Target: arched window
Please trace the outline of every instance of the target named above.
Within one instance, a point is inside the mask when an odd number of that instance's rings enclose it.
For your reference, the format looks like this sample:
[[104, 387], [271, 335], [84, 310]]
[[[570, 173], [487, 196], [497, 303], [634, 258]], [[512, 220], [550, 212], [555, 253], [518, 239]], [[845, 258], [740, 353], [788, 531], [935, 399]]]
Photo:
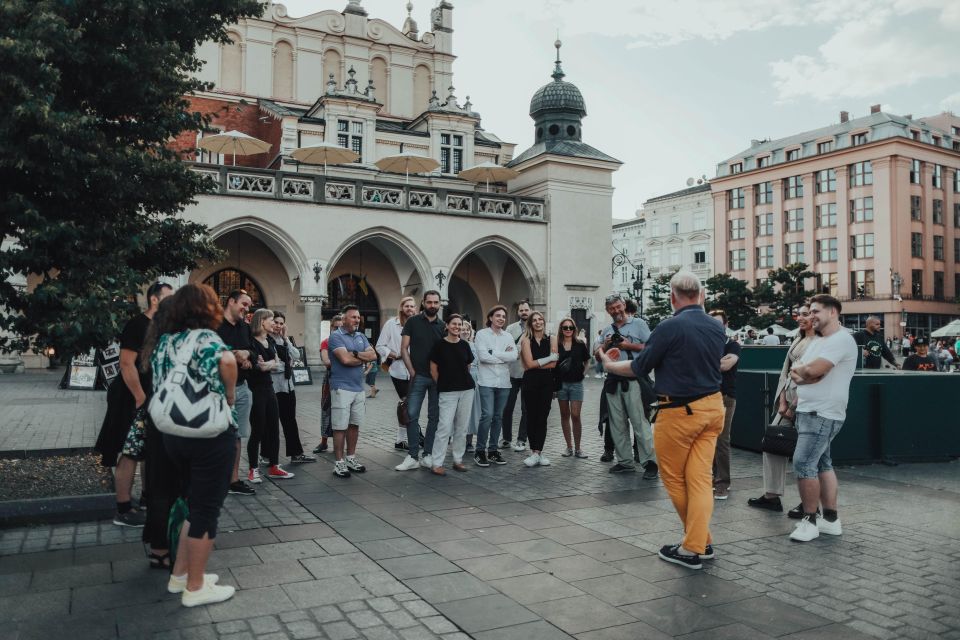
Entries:
[[329, 49], [323, 53], [323, 81], [324, 91], [330, 75], [332, 73], [338, 89], [342, 88], [341, 65], [341, 55], [335, 50]]
[[206, 279], [203, 284], [211, 286], [217, 294], [223, 307], [225, 305], [228, 297], [231, 292], [238, 289], [244, 289], [252, 299], [251, 311], [267, 306], [267, 302], [260, 288], [248, 274], [239, 270], [228, 268], [216, 272]]
[[242, 89], [242, 67], [243, 59], [241, 41], [239, 34], [232, 32], [228, 34], [231, 41], [227, 44], [222, 45], [221, 56], [220, 84], [219, 89], [229, 92], [240, 92]]
[[356, 305], [361, 315], [361, 325], [360, 330], [373, 342], [378, 338], [381, 326], [380, 315], [380, 307], [377, 297], [364, 276], [359, 276], [352, 274], [345, 274], [333, 279], [328, 284], [328, 298], [322, 312], [323, 319], [329, 320], [347, 305]]
[[293, 84], [294, 73], [293, 50], [292, 46], [285, 41], [281, 41], [276, 44], [273, 63], [273, 96], [280, 99], [293, 99]]
[[384, 59], [377, 57], [372, 60], [371, 69], [371, 78], [375, 88], [377, 100], [384, 105], [382, 112], [389, 113], [389, 90], [387, 76], [387, 65]]
[[418, 115], [427, 109], [431, 94], [430, 77], [430, 68], [421, 64], [416, 67], [414, 75], [414, 94], [413, 115]]

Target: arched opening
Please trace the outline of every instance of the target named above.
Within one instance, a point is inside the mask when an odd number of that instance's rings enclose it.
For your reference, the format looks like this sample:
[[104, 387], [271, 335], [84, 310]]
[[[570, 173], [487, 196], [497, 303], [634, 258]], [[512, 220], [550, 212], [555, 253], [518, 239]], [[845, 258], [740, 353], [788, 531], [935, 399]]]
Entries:
[[377, 296], [364, 275], [350, 273], [339, 276], [329, 281], [327, 304], [323, 311], [323, 318], [328, 321], [345, 306], [354, 305], [358, 307], [361, 317], [361, 330], [372, 343], [379, 337], [381, 325], [381, 311]]
[[382, 113], [390, 113], [389, 89], [388, 84], [387, 63], [382, 57], [377, 57], [372, 60], [371, 67], [371, 77], [375, 90], [375, 94], [378, 101], [383, 104]]
[[205, 279], [202, 283], [212, 287], [219, 297], [221, 306], [225, 306], [230, 293], [238, 289], [246, 291], [251, 298], [252, 302], [250, 311], [254, 311], [267, 306], [266, 298], [257, 282], [244, 271], [231, 268], [225, 268], [214, 273]]
[[325, 86], [330, 77], [332, 73], [338, 89], [342, 87], [341, 66], [341, 57], [338, 51], [331, 49], [327, 49], [323, 55], [323, 85]]
[[241, 39], [239, 35], [231, 31], [228, 35], [230, 42], [222, 45], [221, 51], [220, 90], [227, 92], [240, 92], [242, 89], [242, 54]]
[[427, 109], [431, 93], [430, 78], [430, 70], [428, 66], [422, 64], [415, 67], [414, 78], [414, 98], [413, 111], [414, 115], [420, 114]]
[[289, 100], [293, 98], [293, 83], [294, 73], [293, 50], [292, 46], [285, 41], [279, 41], [275, 47], [273, 65], [273, 94], [276, 98]]
[[482, 327], [487, 309], [498, 303], [504, 304], [511, 309], [511, 323], [515, 305], [518, 301], [535, 298], [530, 277], [525, 274], [525, 270], [518, 255], [497, 243], [491, 242], [471, 249], [462, 256], [453, 269], [448, 291], [451, 310], [468, 313]]

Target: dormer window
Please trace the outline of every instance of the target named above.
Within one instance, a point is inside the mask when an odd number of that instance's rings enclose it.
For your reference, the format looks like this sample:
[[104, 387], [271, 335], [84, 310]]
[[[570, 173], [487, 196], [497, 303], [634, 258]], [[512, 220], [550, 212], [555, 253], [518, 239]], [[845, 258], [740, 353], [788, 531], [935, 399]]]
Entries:
[[825, 154], [831, 152], [833, 149], [833, 141], [826, 141], [817, 143], [817, 154]]
[[338, 119], [337, 124], [337, 141], [340, 146], [351, 150], [359, 155], [357, 162], [363, 162], [363, 122], [350, 120]]
[[850, 142], [851, 146], [858, 146], [863, 145], [867, 143], [867, 133], [857, 133], [855, 134], [851, 134], [850, 138]]
[[794, 161], [800, 159], [800, 149], [791, 149], [786, 152], [786, 161]]
[[757, 157], [757, 167], [760, 168], [769, 167], [771, 160], [771, 156], [767, 155], [768, 156]]
[[741, 173], [743, 167], [742, 162], [739, 162], [730, 164], [730, 174], [736, 174]]
[[441, 172], [445, 174], [458, 174], [463, 168], [463, 136], [458, 134], [441, 133]]

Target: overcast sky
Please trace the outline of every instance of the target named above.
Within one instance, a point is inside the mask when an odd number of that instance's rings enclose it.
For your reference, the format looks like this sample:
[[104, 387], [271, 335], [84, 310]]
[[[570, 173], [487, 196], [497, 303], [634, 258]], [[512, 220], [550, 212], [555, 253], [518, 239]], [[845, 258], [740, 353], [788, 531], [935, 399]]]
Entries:
[[[714, 176], [716, 163], [748, 147], [752, 138], [775, 138], [832, 124], [842, 109], [856, 117], [867, 114], [872, 103], [894, 114], [932, 115], [948, 109], [960, 114], [960, 0], [454, 0], [454, 79], [458, 98], [469, 95], [485, 129], [517, 145], [517, 154], [533, 143], [533, 124], [527, 113], [532, 92], [550, 80], [556, 34], [560, 32], [565, 79], [579, 86], [589, 111], [583, 126], [583, 141], [626, 163], [614, 176], [614, 218], [630, 218], [645, 199], [683, 188], [688, 177]], [[406, 15], [405, 0], [362, 0], [371, 18], [381, 18], [400, 28]], [[347, 0], [286, 0], [290, 15], [300, 16], [327, 9], [343, 10]], [[429, 12], [437, 0], [414, 0], [413, 16], [423, 32], [429, 29]]]

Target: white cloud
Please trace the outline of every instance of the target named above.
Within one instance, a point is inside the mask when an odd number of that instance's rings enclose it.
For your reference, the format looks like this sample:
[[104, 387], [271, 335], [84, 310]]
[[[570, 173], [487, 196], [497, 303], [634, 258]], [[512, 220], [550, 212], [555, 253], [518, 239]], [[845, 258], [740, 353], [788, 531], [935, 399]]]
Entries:
[[[840, 25], [833, 35], [819, 48], [816, 55], [798, 55], [788, 60], [779, 60], [769, 64], [781, 102], [809, 96], [822, 101], [843, 97], [878, 96], [897, 87], [910, 85], [922, 80], [948, 77], [959, 72], [955, 62], [960, 53], [960, 13], [955, 4], [946, 5], [942, 2], [912, 0], [911, 2], [897, 1], [882, 8], [877, 7]], [[912, 14], [922, 11], [928, 20], [923, 28], [905, 27], [901, 21], [921, 17]]]

